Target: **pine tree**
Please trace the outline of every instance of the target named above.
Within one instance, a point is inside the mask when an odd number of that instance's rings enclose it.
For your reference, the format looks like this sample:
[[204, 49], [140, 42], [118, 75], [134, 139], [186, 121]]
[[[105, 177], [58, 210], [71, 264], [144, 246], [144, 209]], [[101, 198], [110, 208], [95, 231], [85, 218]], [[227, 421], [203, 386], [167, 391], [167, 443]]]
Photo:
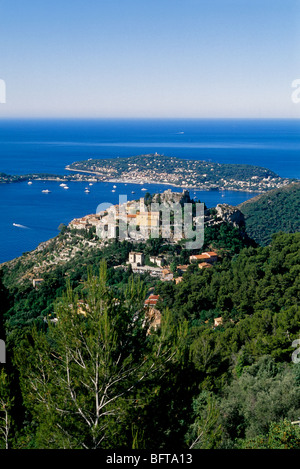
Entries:
[[[156, 380], [163, 376], [165, 366], [171, 361], [176, 359], [178, 348], [174, 342], [177, 333], [171, 328], [169, 315], [164, 321], [158, 334], [147, 335], [148, 327], [143, 327], [144, 319], [144, 310], [143, 306], [145, 291], [142, 284], [131, 282], [128, 287], [124, 298], [116, 298], [106, 282], [106, 264], [102, 261], [99, 276], [94, 277], [90, 275], [84, 289], [85, 296], [82, 302], [69, 287], [64, 297], [56, 306], [57, 323], [50, 323], [47, 334], [35, 331], [31, 340], [17, 355], [16, 359], [21, 375], [21, 383], [25, 404], [38, 424], [37, 441], [40, 448], [107, 448], [128, 445], [132, 434], [131, 429], [136, 397], [145, 379], [149, 380], [154, 375]], [[135, 433], [134, 446], [138, 444]], [[184, 329], [179, 334], [184, 335]]]

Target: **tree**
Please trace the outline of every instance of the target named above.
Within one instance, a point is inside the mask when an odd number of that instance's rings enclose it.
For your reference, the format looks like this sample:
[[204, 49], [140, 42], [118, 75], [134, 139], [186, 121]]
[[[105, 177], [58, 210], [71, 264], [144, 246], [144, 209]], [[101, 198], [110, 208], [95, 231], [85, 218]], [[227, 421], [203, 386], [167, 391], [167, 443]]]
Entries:
[[[143, 327], [144, 319], [143, 306], [145, 291], [141, 283], [132, 281], [127, 288], [124, 298], [116, 298], [106, 284], [106, 264], [102, 261], [98, 278], [90, 275], [84, 289], [86, 294], [82, 304], [69, 286], [65, 296], [56, 307], [57, 323], [49, 323], [49, 329], [47, 335], [35, 331], [31, 339], [34, 345], [28, 343], [25, 349], [19, 351], [16, 358], [20, 370], [22, 391], [27, 406], [38, 423], [37, 441], [40, 448], [108, 448], [130, 444], [132, 415], [137, 404], [136, 396], [145, 379], [162, 377], [166, 365], [176, 359], [177, 347], [173, 345], [176, 333], [171, 326], [168, 314], [163, 322], [159, 333], [147, 336], [147, 327]], [[178, 331], [177, 338], [183, 335], [183, 331]], [[135, 434], [134, 445], [138, 444]]]
[[58, 228], [59, 231], [61, 235], [64, 235], [66, 232], [68, 228], [65, 224], [61, 223]]
[[187, 442], [189, 446], [189, 449], [209, 449], [218, 448], [219, 445], [222, 439], [222, 430], [220, 422], [220, 415], [216, 405], [216, 400], [213, 394], [203, 391], [197, 399], [194, 400], [193, 405], [194, 412], [196, 417], [194, 422], [191, 426], [187, 435]]
[[247, 439], [241, 443], [241, 449], [300, 449], [300, 430], [299, 426], [293, 425], [289, 420], [285, 419], [282, 421], [277, 423], [272, 423], [268, 432], [267, 435], [260, 435], [256, 437], [251, 439]]
[[2, 369], [0, 373], [0, 435], [5, 449], [9, 449], [10, 440], [10, 436], [12, 423], [11, 411], [13, 402], [14, 399], [10, 396], [10, 389], [8, 376], [6, 372]]
[[220, 412], [223, 419], [223, 427], [233, 441], [236, 438], [251, 439], [259, 435], [267, 434], [272, 423], [279, 422], [285, 419], [294, 420], [298, 417], [300, 409], [300, 400], [299, 387], [296, 381], [296, 374], [292, 365], [284, 364], [278, 364], [271, 356], [263, 356], [255, 363], [244, 368], [240, 377], [233, 380], [231, 384], [224, 389], [223, 398], [220, 404]]

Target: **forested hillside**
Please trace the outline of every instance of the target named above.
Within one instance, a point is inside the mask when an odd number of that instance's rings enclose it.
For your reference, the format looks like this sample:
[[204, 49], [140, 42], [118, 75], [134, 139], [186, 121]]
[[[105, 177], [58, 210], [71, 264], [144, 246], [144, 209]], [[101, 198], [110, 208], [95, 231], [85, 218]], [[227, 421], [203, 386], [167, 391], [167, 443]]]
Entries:
[[[127, 258], [131, 243], [113, 241], [104, 248], [95, 250], [82, 247], [69, 261], [46, 270], [43, 284], [36, 290], [25, 274], [37, 258], [28, 255], [2, 268], [1, 305], [2, 329], [6, 337], [8, 363], [2, 368], [0, 385], [1, 423], [1, 447], [20, 448], [129, 448], [155, 450], [173, 450], [195, 448], [300, 448], [300, 429], [291, 423], [300, 416], [300, 367], [291, 356], [297, 352], [292, 342], [300, 338], [300, 234], [277, 234], [267, 247], [256, 246], [238, 229], [222, 224], [206, 231], [206, 243], [222, 252], [219, 262], [210, 269], [199, 269], [197, 264], [190, 266], [178, 284], [113, 268]], [[185, 261], [187, 254], [181, 245], [166, 246], [161, 240], [150, 240], [135, 247], [149, 255], [169, 251], [176, 263]], [[157, 306], [161, 313], [161, 327], [149, 330], [145, 314], [144, 301], [151, 292], [160, 296]], [[68, 233], [64, 232], [48, 246], [39, 259], [41, 263], [54, 254], [54, 242], [62, 243]], [[80, 243], [82, 238], [69, 238], [69, 242]]]
[[249, 200], [236, 207], [245, 215], [247, 233], [261, 245], [267, 245], [270, 241], [273, 234], [280, 231], [290, 233], [300, 231], [300, 183], [294, 183], [287, 186], [272, 190]]

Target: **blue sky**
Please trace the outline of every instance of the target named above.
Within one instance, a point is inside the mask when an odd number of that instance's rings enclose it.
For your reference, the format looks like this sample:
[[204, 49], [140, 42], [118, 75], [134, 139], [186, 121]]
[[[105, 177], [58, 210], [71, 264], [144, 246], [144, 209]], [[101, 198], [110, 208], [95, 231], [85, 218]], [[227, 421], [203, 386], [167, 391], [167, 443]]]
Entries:
[[46, 0], [0, 0], [0, 78], [6, 82], [6, 104], [0, 104], [0, 117], [24, 116], [67, 117], [300, 117], [300, 105], [291, 101], [291, 82], [300, 77], [300, 0]]

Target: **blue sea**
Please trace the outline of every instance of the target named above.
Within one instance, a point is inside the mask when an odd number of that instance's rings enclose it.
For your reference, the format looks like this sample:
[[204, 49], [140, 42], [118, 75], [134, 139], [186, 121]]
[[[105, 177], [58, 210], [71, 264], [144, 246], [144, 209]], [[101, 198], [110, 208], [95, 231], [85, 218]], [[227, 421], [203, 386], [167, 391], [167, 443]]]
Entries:
[[[290, 178], [300, 178], [300, 120], [208, 119], [91, 119], [23, 120], [9, 119], [0, 121], [0, 171], [8, 174], [45, 173], [66, 174], [65, 166], [73, 162], [90, 158], [115, 158], [157, 152], [164, 155], [190, 159], [196, 159], [222, 163], [241, 163], [257, 165], [271, 169], [280, 176]], [[95, 212], [98, 205], [103, 202], [118, 203], [119, 194], [127, 194], [129, 200], [144, 195], [141, 185], [117, 184], [116, 192], [112, 192], [113, 183], [96, 183], [89, 187], [90, 193], [85, 193], [86, 182], [77, 182], [69, 183], [69, 190], [65, 190], [56, 182], [35, 181], [31, 186], [26, 183], [4, 184], [0, 185], [1, 208], [0, 227], [0, 263], [21, 255], [25, 252], [36, 248], [40, 242], [48, 240], [58, 234], [58, 226], [62, 223], [68, 224], [73, 218]], [[191, 195], [204, 202], [209, 208], [219, 203], [238, 204], [256, 195], [252, 193], [227, 191], [223, 193], [215, 192], [191, 191]], [[162, 192], [169, 187], [176, 191], [175, 187], [153, 184], [146, 187], [149, 192]], [[45, 189], [49, 189], [51, 193], [41, 193]]]

